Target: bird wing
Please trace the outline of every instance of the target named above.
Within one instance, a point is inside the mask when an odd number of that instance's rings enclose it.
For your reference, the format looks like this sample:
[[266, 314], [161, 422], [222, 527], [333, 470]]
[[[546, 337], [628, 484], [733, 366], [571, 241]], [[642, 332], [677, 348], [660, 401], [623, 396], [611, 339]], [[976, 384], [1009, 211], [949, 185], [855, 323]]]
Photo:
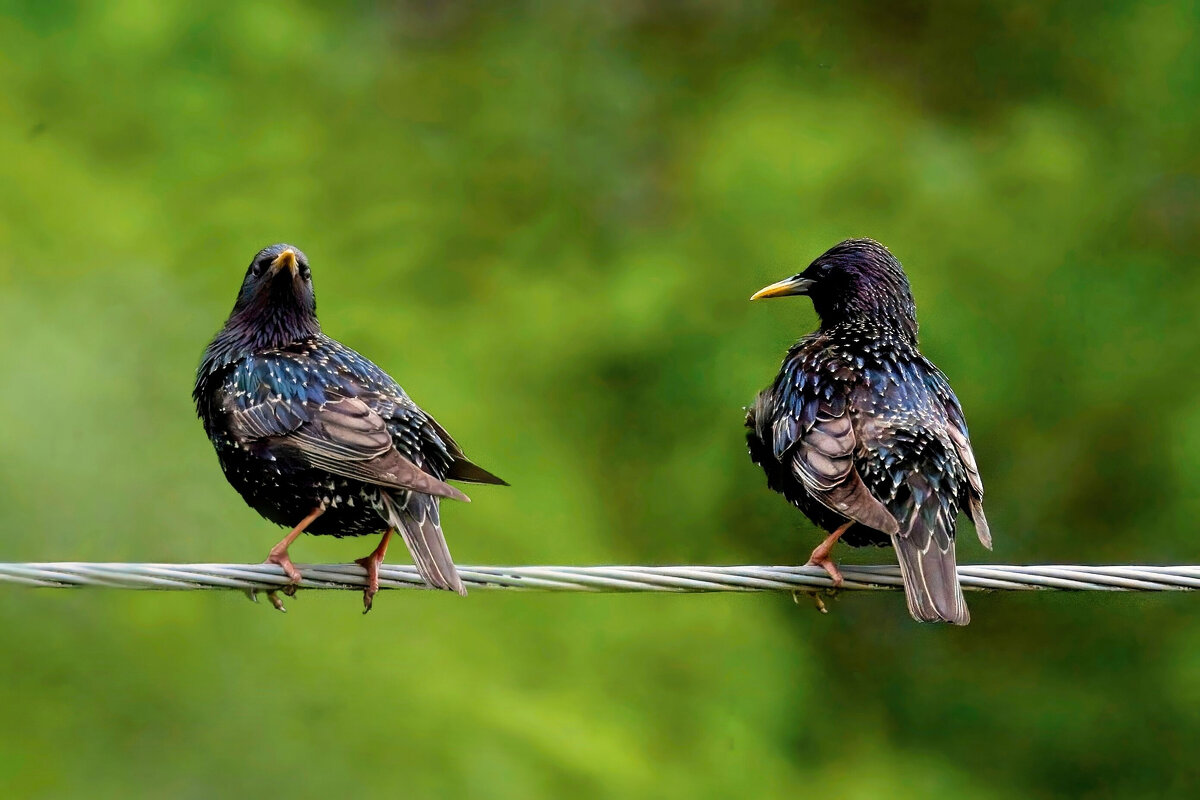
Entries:
[[987, 549], [992, 550], [992, 539], [989, 525], [983, 510], [984, 489], [978, 466], [972, 448], [964, 415], [961, 406], [946, 377], [936, 366], [929, 364], [933, 378], [935, 392], [946, 410], [947, 422], [946, 432], [968, 477], [968, 501], [969, 513], [980, 541]]
[[438, 473], [448, 480], [508, 486], [507, 482], [467, 459], [458, 444], [432, 416], [418, 407], [407, 395], [376, 394], [364, 397], [371, 409], [383, 418], [399, 452], [419, 464], [434, 464]]
[[464, 482], [508, 486], [506, 481], [476, 464], [466, 457], [461, 448], [445, 429], [431, 416], [426, 414], [425, 419], [431, 430], [445, 445], [453, 459], [447, 471], [447, 478]]
[[820, 370], [800, 369], [776, 393], [776, 407], [773, 414], [757, 416], [761, 423], [765, 417], [771, 421], [770, 437], [760, 430], [762, 439], [771, 441], [776, 457], [785, 464], [789, 458], [793, 473], [813, 497], [829, 508], [861, 524], [888, 534], [895, 534], [899, 529], [897, 521], [882, 503], [868, 490], [854, 464], [858, 441], [850, 411], [849, 394], [853, 384], [843, 375], [824, 373]]
[[334, 340], [322, 337], [319, 341], [318, 367], [342, 393], [360, 397], [384, 420], [399, 452], [424, 468], [435, 464], [435, 471], [444, 478], [469, 482], [508, 485], [503, 480], [468, 460], [457, 443], [434, 418], [417, 406], [390, 376], [364, 356]]
[[320, 385], [294, 382], [295, 365], [273, 363], [265, 358], [245, 362], [231, 375], [232, 391], [226, 393], [226, 410], [229, 415], [231, 432], [242, 442], [262, 442], [302, 459], [314, 467], [342, 476], [389, 488], [412, 490], [436, 496], [467, 500], [463, 493], [426, 472], [398, 451], [383, 417], [371, 408], [367, 398], [343, 396]]

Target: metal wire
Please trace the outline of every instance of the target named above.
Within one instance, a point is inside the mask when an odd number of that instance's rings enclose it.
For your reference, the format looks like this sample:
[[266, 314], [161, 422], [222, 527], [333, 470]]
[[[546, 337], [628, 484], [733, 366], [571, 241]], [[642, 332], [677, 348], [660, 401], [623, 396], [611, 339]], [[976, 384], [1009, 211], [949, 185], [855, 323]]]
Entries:
[[[514, 566], [459, 566], [460, 575], [469, 589], [587, 592], [718, 592], [793, 591], [816, 592], [833, 589], [832, 581], [821, 568], [804, 566]], [[251, 592], [277, 590], [289, 584], [281, 568], [270, 564], [178, 564], [53, 562], [49, 563], [0, 563], [0, 582], [43, 588], [95, 587], [149, 590], [233, 589]], [[960, 583], [967, 590], [1188, 591], [1200, 588], [1200, 566], [966, 565], [957, 567]], [[301, 589], [361, 589], [366, 583], [365, 569], [355, 564], [298, 565], [302, 576]], [[894, 590], [902, 587], [898, 566], [839, 566], [845, 581], [839, 590]], [[411, 565], [383, 565], [380, 570], [380, 587], [393, 589], [428, 589]]]

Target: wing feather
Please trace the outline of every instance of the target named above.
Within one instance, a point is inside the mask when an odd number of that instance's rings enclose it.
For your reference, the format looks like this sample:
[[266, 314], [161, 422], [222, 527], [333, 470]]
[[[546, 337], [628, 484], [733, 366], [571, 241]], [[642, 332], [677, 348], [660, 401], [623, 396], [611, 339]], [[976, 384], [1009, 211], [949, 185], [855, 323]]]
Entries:
[[969, 487], [968, 498], [968, 510], [980, 541], [987, 549], [992, 550], [992, 539], [988, 522], [983, 509], [984, 489], [980, 473], [970, 441], [964, 413], [944, 374], [930, 363], [928, 364], [935, 381], [935, 391], [945, 407], [948, 421], [947, 430], [955, 451], [967, 475]]
[[[890, 534], [898, 532], [899, 526], [892, 514], [867, 488], [855, 466], [858, 442], [848, 400], [851, 383], [833, 377], [827, 378], [823, 385], [811, 377], [800, 377], [787, 391], [775, 395], [781, 401], [772, 414], [773, 447], [779, 458], [790, 457], [792, 472], [812, 496], [827, 507], [863, 525]], [[764, 416], [756, 412], [756, 419], [761, 420]]]
[[347, 397], [307, 385], [291, 396], [274, 389], [279, 384], [271, 380], [279, 370], [273, 365], [249, 364], [243, 372], [232, 377], [242, 390], [227, 393], [226, 407], [233, 435], [244, 443], [259, 442], [305, 460], [313, 466], [338, 475], [389, 488], [412, 490], [426, 494], [466, 501], [466, 495], [423, 469], [397, 450], [393, 436], [384, 419], [370, 404], [371, 396]]

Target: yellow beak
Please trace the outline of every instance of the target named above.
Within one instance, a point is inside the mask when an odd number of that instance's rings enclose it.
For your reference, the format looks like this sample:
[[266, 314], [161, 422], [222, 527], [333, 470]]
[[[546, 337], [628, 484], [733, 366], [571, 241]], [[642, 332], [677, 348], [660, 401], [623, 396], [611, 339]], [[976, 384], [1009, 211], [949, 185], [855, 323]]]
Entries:
[[271, 269], [273, 274], [285, 268], [289, 270], [294, 276], [297, 272], [297, 263], [295, 251], [289, 248], [285, 250], [277, 256], [271, 264]]
[[806, 294], [809, 288], [813, 285], [814, 281], [798, 275], [769, 285], [757, 292], [749, 299], [753, 300]]

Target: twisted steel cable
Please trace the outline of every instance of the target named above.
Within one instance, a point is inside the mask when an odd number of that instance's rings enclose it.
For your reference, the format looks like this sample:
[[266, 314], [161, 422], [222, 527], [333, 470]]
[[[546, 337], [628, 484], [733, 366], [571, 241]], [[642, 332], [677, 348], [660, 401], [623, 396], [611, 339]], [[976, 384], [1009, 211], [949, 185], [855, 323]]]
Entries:
[[[459, 572], [467, 588], [583, 592], [674, 592], [679, 593], [781, 591], [818, 592], [834, 588], [828, 575], [818, 566], [459, 566]], [[95, 587], [150, 590], [232, 589], [251, 592], [278, 590], [289, 583], [279, 566], [268, 564], [207, 564], [31, 562], [27, 563], [0, 563], [0, 582], [43, 588]], [[1076, 565], [966, 565], [957, 567], [963, 589], [982, 591], [1007, 590], [1119, 591], [1188, 591], [1200, 588], [1200, 566]], [[356, 564], [298, 565], [303, 578], [300, 589], [361, 589], [367, 580], [364, 569]], [[838, 591], [902, 589], [899, 567], [892, 565], [840, 566], [845, 581]], [[427, 589], [413, 566], [387, 564], [380, 569], [380, 588]]]

